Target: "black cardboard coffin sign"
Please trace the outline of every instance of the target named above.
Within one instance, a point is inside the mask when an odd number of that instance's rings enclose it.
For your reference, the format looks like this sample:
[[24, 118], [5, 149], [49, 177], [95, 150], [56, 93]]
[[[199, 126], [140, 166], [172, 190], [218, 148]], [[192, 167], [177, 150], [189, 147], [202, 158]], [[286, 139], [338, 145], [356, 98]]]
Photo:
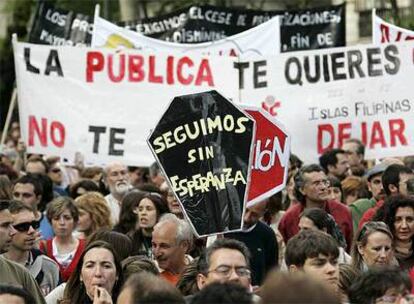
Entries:
[[195, 232], [199, 236], [238, 230], [242, 228], [242, 219], [246, 201], [255, 128], [255, 122], [248, 114], [234, 105], [216, 91], [179, 96], [173, 100], [148, 138], [148, 143], [181, 205]]

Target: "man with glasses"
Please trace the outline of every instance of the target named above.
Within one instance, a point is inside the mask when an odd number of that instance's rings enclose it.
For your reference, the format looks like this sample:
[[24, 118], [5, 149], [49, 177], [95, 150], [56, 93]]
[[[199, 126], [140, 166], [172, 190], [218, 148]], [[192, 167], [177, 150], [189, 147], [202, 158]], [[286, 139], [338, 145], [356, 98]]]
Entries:
[[239, 241], [232, 239], [225, 238], [223, 239], [218, 239], [204, 250], [199, 259], [197, 265], [197, 285], [200, 290], [207, 285], [213, 282], [225, 282], [229, 281], [237, 283], [250, 290], [251, 274], [249, 264], [250, 253], [246, 245]]
[[[225, 238], [223, 239], [217, 239], [203, 251], [197, 263], [197, 285], [200, 290], [212, 283], [217, 282], [221, 283], [228, 282], [239, 284], [251, 292], [251, 273], [249, 263], [250, 254], [248, 248], [241, 242], [233, 239]], [[186, 296], [186, 303], [191, 303], [191, 301], [194, 296]]]
[[[0, 282], [3, 284], [10, 284], [22, 287], [34, 297], [37, 303], [45, 303], [44, 299], [38, 285], [32, 276], [24, 268], [17, 264], [2, 257], [0, 257]], [[17, 233], [13, 226], [13, 217], [8, 209], [11, 202], [2, 200], [4, 201], [0, 201], [0, 252], [2, 253], [7, 252], [10, 247], [12, 241], [12, 237]]]
[[344, 235], [347, 245], [348, 251], [352, 242], [353, 228], [351, 214], [348, 208], [343, 204], [334, 200], [329, 199], [330, 195], [329, 190], [330, 183], [322, 167], [316, 164], [312, 164], [307, 166], [303, 166], [297, 173], [294, 178], [295, 186], [294, 191], [298, 202], [290, 207], [283, 216], [279, 225], [279, 230], [286, 242], [299, 232], [299, 222], [301, 214], [305, 208], [321, 208], [332, 215]]
[[8, 251], [3, 254], [4, 257], [25, 267], [35, 279], [39, 285], [44, 296], [45, 296], [58, 285], [60, 281], [59, 272], [59, 267], [53, 260], [49, 258], [36, 248], [36, 242], [39, 234], [37, 230], [40, 226], [40, 222], [35, 220], [35, 216], [33, 210], [19, 201], [13, 201], [10, 203], [9, 210], [13, 219], [13, 226], [16, 231], [12, 238], [11, 245]]

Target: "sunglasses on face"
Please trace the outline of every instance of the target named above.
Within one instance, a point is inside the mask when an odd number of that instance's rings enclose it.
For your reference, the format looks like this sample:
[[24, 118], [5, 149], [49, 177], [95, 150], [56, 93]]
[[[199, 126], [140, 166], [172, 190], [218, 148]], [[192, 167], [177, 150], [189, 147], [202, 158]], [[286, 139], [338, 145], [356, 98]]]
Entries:
[[40, 226], [40, 222], [38, 221], [34, 221], [30, 222], [24, 222], [19, 224], [13, 225], [14, 229], [20, 232], [27, 232], [30, 228], [31, 227], [35, 230], [37, 230]]

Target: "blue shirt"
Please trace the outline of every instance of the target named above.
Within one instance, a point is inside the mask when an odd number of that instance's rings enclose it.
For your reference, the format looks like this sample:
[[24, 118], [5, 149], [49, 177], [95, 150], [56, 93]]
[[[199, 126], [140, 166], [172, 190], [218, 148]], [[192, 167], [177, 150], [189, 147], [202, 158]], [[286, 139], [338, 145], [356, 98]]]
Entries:
[[54, 233], [51, 225], [46, 216], [42, 212], [42, 217], [41, 217], [39, 230], [41, 234], [41, 239], [44, 240], [50, 239], [54, 237]]

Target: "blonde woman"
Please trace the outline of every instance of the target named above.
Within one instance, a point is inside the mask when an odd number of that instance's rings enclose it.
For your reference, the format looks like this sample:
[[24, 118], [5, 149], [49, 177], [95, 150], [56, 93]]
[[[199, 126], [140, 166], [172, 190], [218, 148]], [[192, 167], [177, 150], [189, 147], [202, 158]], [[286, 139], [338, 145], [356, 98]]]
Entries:
[[352, 254], [352, 264], [353, 268], [359, 271], [364, 272], [373, 267], [378, 267], [391, 266], [397, 264], [394, 256], [393, 241], [393, 236], [388, 226], [384, 222], [378, 221], [372, 221], [364, 224], [364, 225], [358, 232], [355, 237], [351, 252]]
[[80, 233], [79, 238], [86, 238], [96, 231], [103, 228], [106, 229], [111, 229], [112, 227], [110, 210], [103, 195], [97, 192], [88, 192], [76, 198], [75, 204], [79, 211], [79, 219], [77, 227], [77, 231]]

